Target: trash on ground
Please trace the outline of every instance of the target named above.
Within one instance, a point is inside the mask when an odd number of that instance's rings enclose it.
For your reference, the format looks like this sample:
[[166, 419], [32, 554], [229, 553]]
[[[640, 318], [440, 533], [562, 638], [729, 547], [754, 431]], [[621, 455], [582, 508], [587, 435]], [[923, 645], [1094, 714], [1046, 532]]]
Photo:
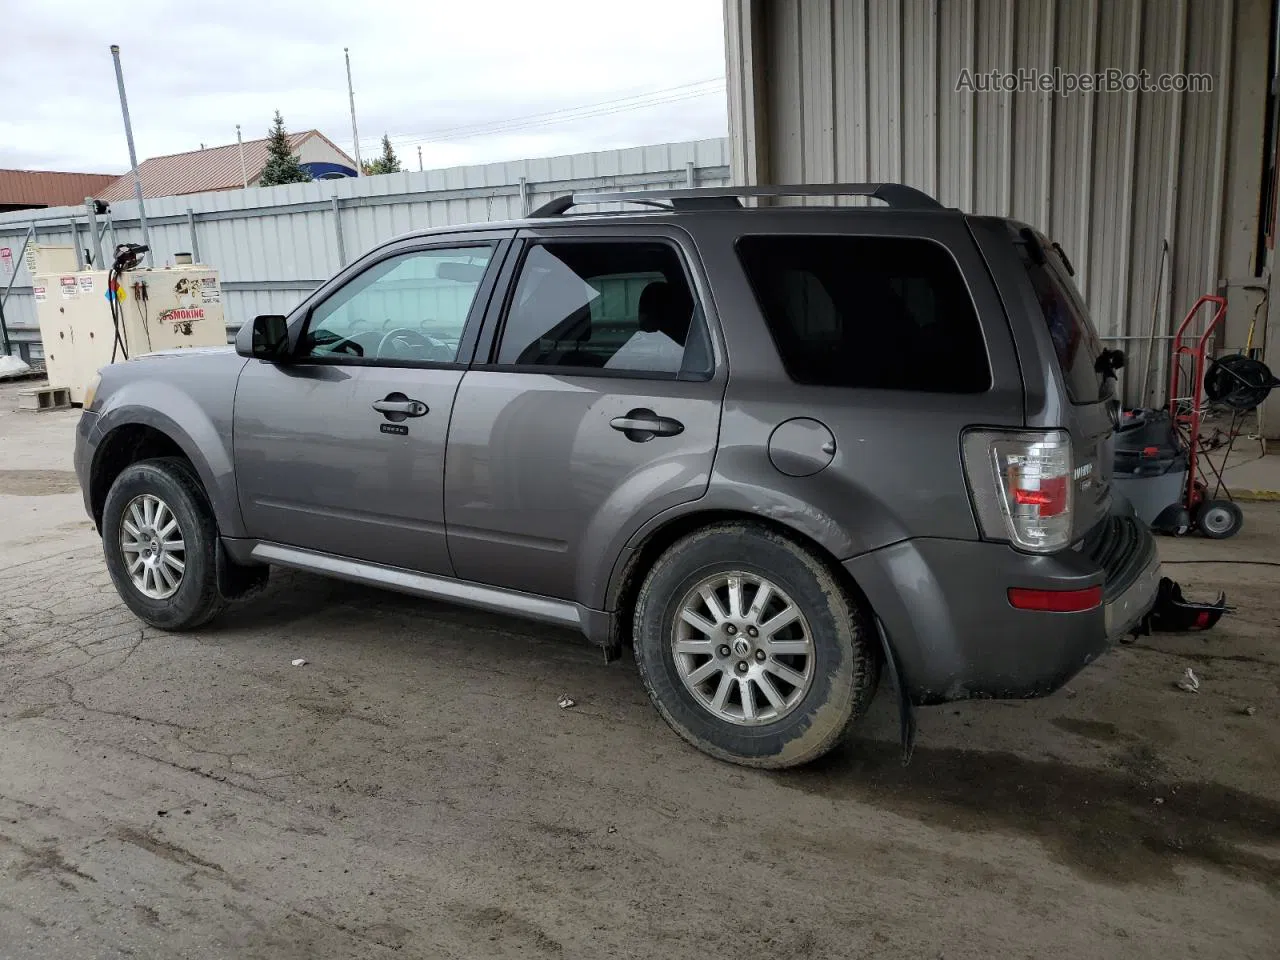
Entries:
[[1176, 683], [1176, 686], [1183, 691], [1191, 693], [1197, 693], [1201, 683], [1192, 668], [1188, 667], [1185, 671], [1183, 678]]
[[297, 658], [292, 661], [292, 665], [296, 667], [307, 665], [308, 661], [304, 658]]
[[1256, 707], [1249, 705], [1242, 708], [1240, 712], [1244, 715], [1252, 717], [1256, 714]]
[[558, 706], [562, 709], [568, 709], [576, 706], [576, 701], [565, 693], [557, 700]]

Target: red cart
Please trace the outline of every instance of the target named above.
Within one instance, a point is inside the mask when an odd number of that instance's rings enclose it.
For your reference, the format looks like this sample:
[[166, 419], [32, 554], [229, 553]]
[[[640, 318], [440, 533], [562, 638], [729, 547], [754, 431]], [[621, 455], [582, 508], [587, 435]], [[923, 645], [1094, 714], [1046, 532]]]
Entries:
[[[1219, 466], [1215, 463], [1201, 433], [1206, 403], [1205, 377], [1215, 336], [1223, 321], [1227, 306], [1226, 298], [1214, 295], [1203, 295], [1196, 302], [1176, 330], [1171, 349], [1168, 410], [1170, 417], [1183, 442], [1187, 458], [1187, 476], [1182, 505], [1197, 528], [1206, 536], [1223, 540], [1236, 534], [1243, 524], [1243, 513], [1233, 500], [1223, 478], [1223, 470], [1238, 432], [1240, 416], [1234, 416]], [[1209, 321], [1198, 334], [1193, 326], [1202, 314], [1201, 308], [1207, 304], [1215, 307]], [[1215, 476], [1216, 482], [1212, 496], [1203, 475], [1205, 468]]]

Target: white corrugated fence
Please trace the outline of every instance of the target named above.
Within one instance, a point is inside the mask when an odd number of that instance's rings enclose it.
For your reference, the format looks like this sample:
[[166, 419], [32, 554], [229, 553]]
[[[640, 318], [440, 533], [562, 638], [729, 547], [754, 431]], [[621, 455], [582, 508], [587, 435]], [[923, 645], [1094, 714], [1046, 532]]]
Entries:
[[[230, 330], [261, 313], [287, 313], [307, 292], [373, 246], [396, 235], [430, 227], [516, 219], [555, 196], [593, 189], [652, 189], [729, 184], [727, 140], [711, 139], [557, 157], [274, 187], [246, 189], [146, 200], [148, 231], [156, 267], [172, 262], [175, 253], [186, 252], [219, 269]], [[37, 243], [93, 249], [84, 206], [0, 213], [0, 246], [12, 250], [12, 290], [3, 310], [15, 351], [31, 360], [42, 358], [30, 279], [20, 254], [24, 237], [34, 222]], [[99, 217], [103, 251], [108, 257], [115, 242], [142, 242], [135, 201], [113, 202], [109, 217]], [[0, 266], [0, 294], [11, 280]]]

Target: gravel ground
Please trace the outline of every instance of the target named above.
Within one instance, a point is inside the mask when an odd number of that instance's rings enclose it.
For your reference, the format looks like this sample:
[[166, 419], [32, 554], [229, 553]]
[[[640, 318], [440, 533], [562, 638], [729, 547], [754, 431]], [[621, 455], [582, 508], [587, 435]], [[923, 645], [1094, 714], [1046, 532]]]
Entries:
[[[142, 627], [116, 599], [69, 470], [75, 414], [16, 414], [13, 385], [0, 387], [0, 958], [230, 957], [909, 957], [1276, 957], [1280, 931], [1280, 591], [1276, 568], [1239, 562], [1280, 559], [1280, 504], [1246, 504], [1246, 529], [1235, 541], [1162, 540], [1162, 552], [1171, 571], [1194, 597], [1226, 589], [1239, 610], [1210, 633], [1148, 637], [1113, 651], [1054, 696], [1038, 702], [961, 704], [921, 711], [919, 745], [910, 767], [898, 763], [894, 698], [883, 688], [857, 740], [811, 768], [778, 775], [719, 764], [683, 745], [649, 707], [631, 662], [611, 663], [571, 634], [298, 574], [274, 575], [270, 589], [197, 634], [169, 635]], [[1189, 666], [1202, 682], [1195, 695], [1174, 686]]]

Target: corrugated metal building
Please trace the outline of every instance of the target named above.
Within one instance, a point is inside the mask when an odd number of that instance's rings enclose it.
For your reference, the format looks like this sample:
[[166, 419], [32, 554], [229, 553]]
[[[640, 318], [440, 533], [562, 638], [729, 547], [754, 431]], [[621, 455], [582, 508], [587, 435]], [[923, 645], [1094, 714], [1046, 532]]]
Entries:
[[[1270, 214], [1263, 216], [1272, 16], [1270, 0], [725, 0], [731, 139], [735, 179], [746, 183], [902, 180], [967, 211], [1015, 216], [1043, 228], [1069, 251], [1102, 333], [1118, 340], [1132, 356], [1125, 389], [1131, 403], [1141, 399], [1142, 362], [1154, 310], [1157, 334], [1165, 334], [1201, 293], [1230, 288], [1228, 347], [1241, 347], [1266, 283]], [[1055, 70], [1065, 72], [1146, 71], [1154, 82], [1162, 74], [1208, 73], [1212, 92], [1055, 93], [1032, 90], [982, 92], [961, 76]], [[1280, 365], [1279, 321], [1271, 321], [1271, 364]], [[1279, 408], [1267, 416], [1271, 427], [1280, 427]]]

